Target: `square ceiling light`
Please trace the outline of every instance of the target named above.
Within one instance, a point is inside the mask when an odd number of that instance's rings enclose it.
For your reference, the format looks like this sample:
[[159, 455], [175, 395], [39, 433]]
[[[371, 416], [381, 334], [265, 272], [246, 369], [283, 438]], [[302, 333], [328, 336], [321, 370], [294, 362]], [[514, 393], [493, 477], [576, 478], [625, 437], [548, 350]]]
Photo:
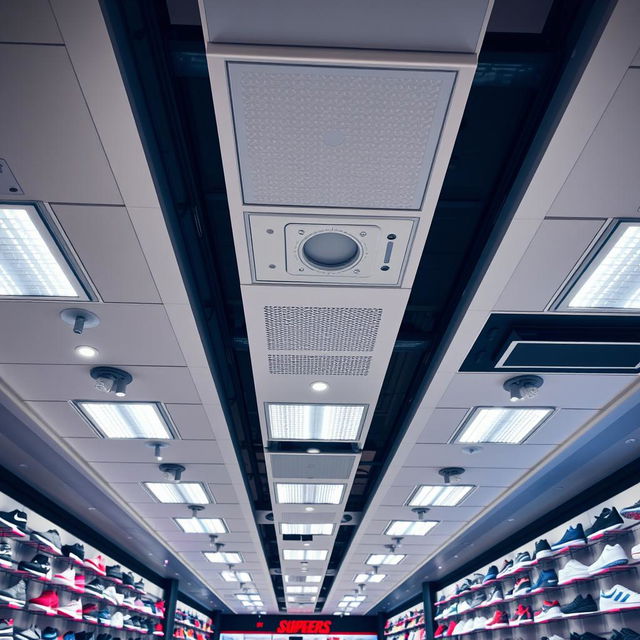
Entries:
[[467, 416], [452, 441], [463, 443], [486, 443], [521, 444], [553, 413], [553, 408], [503, 407], [477, 407]]
[[314, 594], [318, 592], [320, 586], [313, 586], [291, 585], [292, 586], [286, 585], [286, 593], [297, 594]]
[[330, 523], [302, 524], [282, 523], [280, 525], [282, 535], [333, 535], [334, 524]]
[[306, 549], [283, 549], [283, 557], [285, 560], [300, 561], [324, 561], [328, 554], [328, 550]]
[[304, 404], [283, 404], [267, 403], [267, 420], [270, 440], [323, 441], [358, 441], [365, 413], [366, 405]]
[[0, 205], [0, 297], [36, 297], [78, 299], [88, 299], [85, 292], [44, 221], [33, 205]]
[[275, 485], [277, 502], [281, 504], [319, 504], [336, 505], [341, 503], [346, 486], [345, 484], [327, 484], [305, 483], [276, 483]]
[[374, 583], [378, 583], [382, 581], [386, 578], [386, 574], [376, 574], [363, 573], [359, 574], [354, 577], [354, 582], [357, 584]]
[[221, 576], [225, 582], [236, 582], [247, 583], [252, 582], [252, 579], [250, 573], [242, 571], [236, 571], [226, 570], [221, 572]]
[[213, 534], [228, 533], [228, 529], [224, 521], [218, 518], [198, 518], [193, 517], [189, 518], [174, 518], [175, 521], [182, 530], [186, 533], [200, 533]]
[[112, 439], [174, 439], [174, 431], [168, 416], [159, 403], [109, 402], [77, 401], [75, 405], [82, 415], [102, 437]]
[[636, 222], [619, 222], [602, 243], [588, 256], [578, 277], [571, 284], [558, 308], [562, 310], [613, 311], [640, 310], [640, 224]]
[[407, 502], [408, 506], [455, 506], [461, 503], [471, 492], [475, 487], [475, 485], [451, 485], [419, 485], [412, 493]]
[[292, 576], [285, 575], [285, 582], [289, 583], [290, 582], [297, 582], [316, 583], [320, 583], [322, 580], [322, 576], [318, 575], [293, 576]]
[[178, 483], [164, 482], [143, 482], [146, 488], [160, 503], [175, 504], [179, 503], [194, 504], [210, 504], [211, 500], [203, 484], [198, 482], [182, 482]]
[[395, 520], [390, 522], [385, 530], [383, 535], [390, 536], [423, 536], [425, 535], [438, 524], [438, 521], [407, 521]]
[[242, 563], [243, 559], [240, 553], [236, 552], [203, 552], [204, 555], [209, 562], [214, 563], [232, 564], [233, 565]]
[[396, 565], [403, 560], [406, 556], [406, 554], [370, 554], [365, 563], [373, 566], [388, 565]]

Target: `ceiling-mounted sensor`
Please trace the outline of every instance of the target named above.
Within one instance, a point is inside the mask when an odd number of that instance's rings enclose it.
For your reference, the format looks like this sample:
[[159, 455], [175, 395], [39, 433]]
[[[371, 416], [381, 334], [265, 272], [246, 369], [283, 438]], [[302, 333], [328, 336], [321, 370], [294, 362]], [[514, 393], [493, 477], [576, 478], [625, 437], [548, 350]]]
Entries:
[[255, 282], [273, 282], [303, 284], [344, 284], [370, 286], [400, 286], [417, 219], [388, 217], [359, 217], [247, 213], [246, 220], [252, 263], [252, 276]]

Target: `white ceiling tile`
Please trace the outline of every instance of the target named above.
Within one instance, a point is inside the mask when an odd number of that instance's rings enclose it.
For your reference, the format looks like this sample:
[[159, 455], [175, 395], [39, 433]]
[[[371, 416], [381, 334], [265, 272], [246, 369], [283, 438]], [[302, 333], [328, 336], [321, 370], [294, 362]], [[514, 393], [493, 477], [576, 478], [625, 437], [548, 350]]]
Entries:
[[417, 439], [417, 443], [447, 443], [451, 438], [465, 416], [468, 412], [468, 408], [437, 408], [433, 412], [424, 429]]
[[[479, 485], [483, 485], [487, 487], [506, 487], [512, 485], [525, 471], [521, 468], [486, 468], [468, 468], [464, 475], [464, 483]], [[441, 484], [444, 480], [438, 473], [438, 469], [445, 465], [431, 467], [413, 466], [406, 465], [402, 471], [402, 481], [415, 486], [419, 484]]]
[[79, 438], [91, 438], [96, 434], [73, 407], [70, 403], [63, 401], [53, 401], [37, 402], [26, 402], [42, 419], [59, 436], [64, 438], [68, 437]]
[[531, 437], [527, 439], [526, 444], [560, 444], [570, 437], [592, 418], [598, 414], [597, 410], [569, 409], [563, 409], [556, 412], [535, 431]]
[[[158, 470], [158, 463], [104, 463], [100, 462], [93, 465], [94, 469], [110, 482], [122, 483], [144, 481], [160, 482], [165, 481], [164, 475]], [[229, 483], [230, 479], [225, 466], [221, 464], [192, 464], [186, 463], [186, 469], [181, 480], [186, 481], [216, 483]]]

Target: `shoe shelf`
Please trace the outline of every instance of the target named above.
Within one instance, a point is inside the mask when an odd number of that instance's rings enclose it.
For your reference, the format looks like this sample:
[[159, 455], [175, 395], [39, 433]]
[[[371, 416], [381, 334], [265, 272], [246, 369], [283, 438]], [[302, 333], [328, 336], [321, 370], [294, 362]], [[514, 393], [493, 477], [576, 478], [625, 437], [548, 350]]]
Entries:
[[386, 637], [398, 635], [412, 630], [421, 628], [422, 627], [424, 623], [422, 621], [421, 623], [415, 624], [404, 628], [399, 630], [389, 632], [385, 632], [384, 635]]
[[178, 620], [174, 620], [174, 624], [176, 624], [186, 628], [190, 628], [205, 634], [209, 634], [213, 632], [211, 631], [207, 631], [200, 627], [191, 623]]

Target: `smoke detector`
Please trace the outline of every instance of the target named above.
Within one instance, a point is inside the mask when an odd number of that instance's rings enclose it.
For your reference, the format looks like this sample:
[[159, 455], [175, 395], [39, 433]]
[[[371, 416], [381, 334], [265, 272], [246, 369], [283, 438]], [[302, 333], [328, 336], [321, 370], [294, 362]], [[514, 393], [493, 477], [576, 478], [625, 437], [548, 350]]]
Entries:
[[370, 286], [400, 286], [417, 219], [412, 218], [327, 216], [247, 213], [246, 223], [252, 261], [252, 275], [255, 282], [273, 282], [303, 284], [344, 284]]

